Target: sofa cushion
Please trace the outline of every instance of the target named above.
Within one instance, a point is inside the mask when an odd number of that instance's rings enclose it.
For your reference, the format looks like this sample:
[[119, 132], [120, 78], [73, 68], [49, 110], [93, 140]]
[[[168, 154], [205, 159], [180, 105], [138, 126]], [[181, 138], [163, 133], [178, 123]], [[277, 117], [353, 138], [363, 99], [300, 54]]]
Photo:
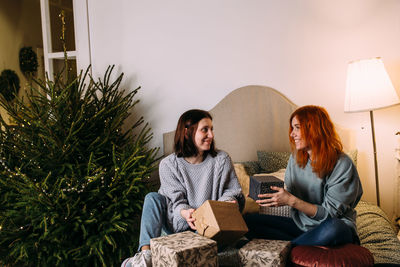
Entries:
[[257, 155], [260, 166], [262, 170], [262, 172], [269, 173], [278, 171], [278, 170], [286, 168], [290, 156], [290, 152], [281, 152], [261, 151], [257, 151]]
[[397, 238], [394, 227], [384, 211], [374, 204], [369, 203], [361, 200], [356, 207], [357, 215], [356, 223], [357, 227], [357, 231], [360, 239], [361, 245], [366, 248], [372, 253], [377, 264], [383, 263], [388, 264], [400, 264], [400, 242]]
[[244, 165], [241, 163], [234, 163], [234, 168], [240, 184], [242, 188], [242, 191], [245, 197], [245, 206], [242, 212], [243, 214], [250, 213], [258, 213], [259, 211], [259, 206], [254, 200], [247, 196], [249, 193], [249, 176]]

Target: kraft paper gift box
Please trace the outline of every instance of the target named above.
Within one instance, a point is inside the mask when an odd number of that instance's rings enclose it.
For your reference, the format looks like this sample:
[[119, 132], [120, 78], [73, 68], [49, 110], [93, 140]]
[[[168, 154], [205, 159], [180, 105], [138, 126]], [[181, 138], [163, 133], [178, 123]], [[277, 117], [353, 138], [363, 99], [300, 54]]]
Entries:
[[290, 246], [290, 241], [277, 240], [257, 239], [253, 239], [244, 246], [239, 249], [239, 255], [241, 266], [247, 267], [254, 266], [269, 266], [273, 267], [280, 266], [285, 266], [289, 255], [291, 244]]
[[207, 200], [191, 215], [196, 219], [194, 223], [199, 234], [217, 241], [219, 247], [232, 244], [243, 236], [248, 230], [247, 226], [238, 208], [238, 204], [229, 202], [219, 201]]
[[184, 232], [178, 233], [151, 239], [150, 243], [152, 258], [152, 265], [159, 267], [184, 267], [188, 266], [199, 267], [205, 266], [210, 267], [218, 267], [217, 243], [215, 241], [190, 231], [186, 231]]
[[250, 176], [249, 191], [249, 197], [250, 197], [255, 200], [261, 199], [257, 196], [260, 194], [271, 193], [276, 192], [270, 188], [271, 186], [284, 187], [284, 182], [278, 178], [274, 176], [270, 175], [259, 175], [255, 176]]

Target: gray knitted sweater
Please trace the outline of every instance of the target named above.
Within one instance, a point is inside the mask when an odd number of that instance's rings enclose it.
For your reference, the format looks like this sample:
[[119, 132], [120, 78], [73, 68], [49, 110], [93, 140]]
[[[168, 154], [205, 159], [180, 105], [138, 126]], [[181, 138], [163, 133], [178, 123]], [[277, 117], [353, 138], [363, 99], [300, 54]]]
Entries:
[[159, 167], [159, 172], [161, 185], [158, 192], [166, 197], [168, 206], [168, 226], [175, 232], [186, 231], [189, 227], [185, 219], [181, 216], [180, 211], [183, 209], [187, 209], [191, 208], [196, 209], [200, 206], [207, 200], [217, 200], [221, 201], [234, 200], [238, 200], [240, 208], [243, 206], [244, 200], [239, 183], [230, 158], [226, 152], [220, 150], [215, 157], [208, 155], [203, 162], [196, 164], [191, 164], [181, 157], [178, 158], [174, 153], [168, 156], [161, 161]]

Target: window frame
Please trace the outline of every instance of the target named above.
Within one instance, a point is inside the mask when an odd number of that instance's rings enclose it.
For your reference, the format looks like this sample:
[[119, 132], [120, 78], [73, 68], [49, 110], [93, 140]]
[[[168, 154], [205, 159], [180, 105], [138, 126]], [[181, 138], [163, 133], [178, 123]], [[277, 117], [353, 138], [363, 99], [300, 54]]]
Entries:
[[[76, 60], [77, 69], [78, 73], [82, 69], [86, 69], [91, 63], [90, 42], [89, 27], [88, 4], [88, 0], [72, 0], [73, 4], [74, 24], [75, 46], [75, 50], [71, 51], [67, 51], [67, 58]], [[51, 34], [52, 32], [50, 18], [50, 4], [49, 0], [40, 0], [40, 4], [42, 27], [43, 46], [44, 66], [45, 72], [50, 80], [54, 80], [54, 67], [53, 60], [64, 60], [64, 52], [52, 52], [52, 41]]]

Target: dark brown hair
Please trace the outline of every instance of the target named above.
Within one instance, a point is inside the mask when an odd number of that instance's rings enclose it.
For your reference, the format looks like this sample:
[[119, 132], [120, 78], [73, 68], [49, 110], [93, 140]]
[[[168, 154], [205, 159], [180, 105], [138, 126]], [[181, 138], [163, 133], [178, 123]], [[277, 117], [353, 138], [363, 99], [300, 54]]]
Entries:
[[[198, 125], [199, 121], [205, 118], [213, 119], [209, 112], [202, 110], [197, 109], [193, 109], [187, 111], [180, 116], [175, 133], [174, 142], [174, 148], [175, 154], [179, 157], [186, 157], [197, 156], [199, 152], [194, 142], [194, 138]], [[205, 158], [209, 152], [214, 158], [217, 154], [215, 148], [215, 144], [213, 139], [209, 150], [204, 152], [204, 156]], [[187, 131], [185, 136], [185, 128]]]
[[330, 173], [334, 168], [339, 157], [343, 150], [343, 146], [327, 111], [323, 107], [309, 105], [301, 107], [294, 111], [290, 118], [289, 137], [290, 142], [293, 153], [296, 153], [296, 160], [298, 165], [303, 168], [306, 166], [309, 158], [307, 151], [301, 150], [296, 151], [294, 140], [291, 136], [291, 133], [293, 129], [292, 124], [293, 117], [296, 117], [300, 124], [300, 128], [301, 134], [311, 149], [312, 160], [311, 164], [314, 172], [321, 178]]

